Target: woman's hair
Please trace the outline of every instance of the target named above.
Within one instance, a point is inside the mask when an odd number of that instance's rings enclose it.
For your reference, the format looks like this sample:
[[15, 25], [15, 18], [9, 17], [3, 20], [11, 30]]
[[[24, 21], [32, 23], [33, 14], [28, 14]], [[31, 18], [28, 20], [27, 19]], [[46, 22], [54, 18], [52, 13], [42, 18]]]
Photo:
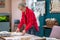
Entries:
[[18, 8], [21, 6], [24, 7], [26, 7], [26, 3], [19, 3]]

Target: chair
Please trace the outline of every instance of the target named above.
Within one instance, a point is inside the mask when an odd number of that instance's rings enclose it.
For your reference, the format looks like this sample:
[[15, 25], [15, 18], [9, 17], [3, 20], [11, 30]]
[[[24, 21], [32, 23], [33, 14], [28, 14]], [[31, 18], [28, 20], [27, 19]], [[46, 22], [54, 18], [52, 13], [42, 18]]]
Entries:
[[60, 26], [54, 26], [52, 29], [52, 31], [50, 35], [51, 38], [55, 38], [60, 39]]

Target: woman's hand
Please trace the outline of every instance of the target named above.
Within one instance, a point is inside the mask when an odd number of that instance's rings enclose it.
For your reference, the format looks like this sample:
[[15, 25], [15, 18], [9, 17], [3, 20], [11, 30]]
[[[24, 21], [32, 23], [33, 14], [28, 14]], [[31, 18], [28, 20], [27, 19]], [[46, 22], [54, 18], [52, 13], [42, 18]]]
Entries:
[[17, 27], [16, 32], [20, 32], [19, 27], [18, 29]]
[[26, 31], [24, 29], [22, 32], [22, 35], [25, 35]]

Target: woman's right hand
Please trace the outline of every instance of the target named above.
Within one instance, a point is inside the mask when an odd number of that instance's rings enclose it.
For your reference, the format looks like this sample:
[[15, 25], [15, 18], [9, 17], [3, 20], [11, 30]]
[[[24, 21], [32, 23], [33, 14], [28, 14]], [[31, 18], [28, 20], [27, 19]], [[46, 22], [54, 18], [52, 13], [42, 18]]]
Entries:
[[19, 27], [18, 29], [17, 27], [16, 32], [20, 32]]

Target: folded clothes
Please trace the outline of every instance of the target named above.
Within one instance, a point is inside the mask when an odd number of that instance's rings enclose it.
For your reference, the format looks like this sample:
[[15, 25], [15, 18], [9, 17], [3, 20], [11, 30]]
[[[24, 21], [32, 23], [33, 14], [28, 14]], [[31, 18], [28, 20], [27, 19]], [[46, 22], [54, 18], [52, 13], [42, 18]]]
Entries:
[[7, 37], [11, 36], [10, 32], [5, 31], [1, 31], [0, 33], [0, 37]]
[[21, 36], [23, 34], [19, 32], [14, 32], [10, 34], [12, 35], [10, 36]]

